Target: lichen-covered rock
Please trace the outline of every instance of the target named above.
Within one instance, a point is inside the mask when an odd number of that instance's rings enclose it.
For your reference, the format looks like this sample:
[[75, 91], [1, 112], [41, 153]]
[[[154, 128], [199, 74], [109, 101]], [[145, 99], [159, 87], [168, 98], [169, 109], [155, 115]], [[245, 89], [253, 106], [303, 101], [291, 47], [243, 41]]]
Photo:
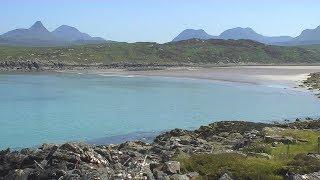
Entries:
[[4, 179], [9, 180], [28, 180], [28, 176], [34, 171], [31, 169], [27, 168], [25, 169], [17, 169], [9, 173]]
[[178, 174], [174, 174], [170, 176], [170, 180], [190, 180], [190, 179], [187, 175], [183, 174], [184, 175]]
[[155, 179], [160, 180], [170, 180], [170, 178], [167, 174], [162, 171], [160, 171], [156, 170], [155, 172], [154, 170], [154, 175]]
[[231, 176], [229, 174], [225, 173], [218, 179], [221, 180], [233, 180], [233, 178], [231, 178]]
[[199, 174], [198, 172], [190, 172], [185, 175], [191, 179], [189, 180], [194, 180], [198, 179], [200, 175]]
[[170, 173], [168, 174], [173, 174], [180, 173], [180, 162], [174, 161], [167, 161], [169, 162], [165, 162], [165, 166], [164, 168], [165, 172]]
[[[293, 143], [297, 143], [308, 142], [301, 139], [296, 139], [280, 135], [284, 128], [290, 128], [294, 126], [289, 123], [285, 124], [268, 124], [231, 121], [213, 123], [207, 126], [203, 126], [198, 129], [193, 131], [177, 129], [164, 133], [155, 138], [154, 142], [149, 144], [141, 141], [126, 142], [118, 145], [93, 145], [82, 143], [48, 144], [44, 144], [36, 149], [22, 149], [19, 151], [12, 151], [8, 149], [0, 151], [0, 180], [21, 180], [56, 179], [63, 180], [98, 179], [154, 179], [167, 180], [172, 179], [183, 180], [196, 179], [200, 177], [199, 172], [188, 172], [184, 166], [181, 170], [180, 162], [177, 161], [178, 157], [212, 153], [216, 154], [233, 152], [253, 157], [272, 159], [273, 157], [264, 152], [257, 151], [257, 148], [250, 149], [250, 147], [256, 147], [255, 143], [268, 143], [269, 147], [281, 145], [288, 142]], [[316, 125], [320, 122], [312, 122], [311, 121], [305, 124], [299, 121], [294, 127], [304, 128], [314, 124]], [[317, 162], [320, 158], [318, 154], [310, 153], [304, 158], [307, 160], [311, 158], [312, 162]], [[224, 180], [230, 180], [233, 178], [229, 174], [225, 174], [219, 179]], [[297, 161], [291, 164], [292, 167], [301, 166], [300, 159], [296, 157]], [[311, 178], [319, 177], [319, 173], [312, 173], [305, 176]], [[291, 177], [299, 178], [303, 175], [291, 175]], [[310, 164], [309, 161], [304, 161], [304, 166]], [[317, 171], [317, 168], [312, 171]]]

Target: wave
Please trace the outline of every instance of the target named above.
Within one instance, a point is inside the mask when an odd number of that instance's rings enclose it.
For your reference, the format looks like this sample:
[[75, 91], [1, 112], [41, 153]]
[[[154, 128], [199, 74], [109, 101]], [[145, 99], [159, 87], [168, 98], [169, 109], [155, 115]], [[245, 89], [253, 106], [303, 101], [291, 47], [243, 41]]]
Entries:
[[107, 77], [117, 77], [130, 78], [137, 77], [137, 75], [126, 75], [112, 74], [98, 74], [96, 75]]

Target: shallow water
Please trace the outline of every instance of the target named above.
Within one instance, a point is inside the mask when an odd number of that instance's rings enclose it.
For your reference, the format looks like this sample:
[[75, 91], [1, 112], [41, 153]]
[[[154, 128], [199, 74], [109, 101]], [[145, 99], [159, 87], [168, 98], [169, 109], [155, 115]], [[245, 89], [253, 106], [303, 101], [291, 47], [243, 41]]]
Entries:
[[32, 146], [46, 142], [55, 143], [78, 140], [84, 141], [112, 136], [119, 136], [136, 132], [149, 132], [177, 128], [191, 128], [221, 120], [235, 120], [266, 121], [281, 120], [285, 118], [293, 118], [320, 115], [320, 101], [309, 93], [277, 86], [273, 86], [218, 82], [206, 80], [183, 79], [159, 77], [130, 77], [111, 76], [107, 77], [96, 75], [74, 74], [0, 74], [0, 148]]

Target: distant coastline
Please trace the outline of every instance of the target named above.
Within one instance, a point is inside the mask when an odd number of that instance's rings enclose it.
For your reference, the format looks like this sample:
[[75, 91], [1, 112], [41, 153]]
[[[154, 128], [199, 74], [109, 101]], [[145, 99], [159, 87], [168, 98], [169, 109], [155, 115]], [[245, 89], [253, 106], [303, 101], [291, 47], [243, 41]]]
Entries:
[[221, 81], [232, 82], [246, 83], [259, 84], [278, 84], [287, 85], [291, 87], [296, 88], [305, 80], [308, 78], [309, 74], [313, 73], [320, 72], [320, 65], [293, 65], [284, 65], [278, 66], [272, 65], [249, 65], [237, 66], [233, 65], [225, 66], [214, 66], [208, 67], [190, 66], [168, 67], [164, 69], [152, 70], [139, 70], [133, 71], [125, 69], [113, 68], [78, 68], [63, 70], [58, 70], [55, 72], [78, 73], [109, 75], [138, 76], [152, 76], [184, 78], [204, 79]]
[[258, 84], [274, 84], [285, 85], [294, 88], [298, 88], [311, 91], [318, 95], [319, 91], [317, 88], [308, 88], [308, 85], [304, 83], [310, 75], [320, 72], [320, 64], [281, 64], [277, 65], [271, 64], [254, 64], [238, 65], [234, 64], [216, 65], [209, 64], [207, 65], [198, 66], [186, 65], [181, 66], [173, 65], [164, 65], [158, 66], [152, 65], [110, 66], [103, 66], [99, 65], [85, 66], [74, 65], [58, 67], [48, 66], [44, 66], [40, 69], [33, 68], [29, 69], [17, 68], [14, 67], [10, 68], [0, 68], [0, 73], [48, 73], [52, 72], [65, 73], [79, 73], [90, 74], [111, 75], [134, 76], [152, 76], [184, 78], [204, 79], [221, 81], [232, 82]]

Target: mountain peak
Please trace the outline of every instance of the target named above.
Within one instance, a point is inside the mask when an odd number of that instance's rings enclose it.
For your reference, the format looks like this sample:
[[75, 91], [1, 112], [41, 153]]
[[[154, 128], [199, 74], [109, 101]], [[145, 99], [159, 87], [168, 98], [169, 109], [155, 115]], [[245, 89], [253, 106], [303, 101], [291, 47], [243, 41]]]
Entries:
[[11, 44], [27, 46], [57, 46], [57, 45], [61, 46], [73, 44], [98, 44], [106, 42], [104, 39], [96, 37], [91, 37], [90, 35], [81, 32], [77, 29], [71, 26], [63, 25], [58, 28], [52, 32], [48, 31], [44, 26], [41, 21], [36, 21], [30, 28], [26, 29], [16, 29], [3, 34], [0, 38], [6, 38], [6, 44]]
[[246, 30], [244, 31], [252, 32], [256, 33], [252, 28], [248, 27], [242, 29]]
[[236, 28], [229, 29], [220, 34], [220, 36], [219, 37], [223, 39], [249, 39], [259, 41], [262, 37], [263, 36], [257, 33], [251, 28], [248, 27], [244, 28], [240, 27], [236, 27]]
[[184, 31], [186, 32], [187, 31], [200, 32], [206, 32], [202, 29], [185, 29]]
[[172, 40], [173, 42], [178, 41], [186, 40], [191, 39], [211, 39], [216, 37], [213, 36], [208, 34], [202, 29], [186, 29], [180, 33], [177, 37]]
[[227, 32], [242, 33], [256, 33], [252, 28], [248, 27], [245, 28], [241, 27], [237, 27], [235, 28], [229, 29], [223, 32], [222, 34]]
[[61, 25], [61, 26], [54, 30], [52, 33], [55, 37], [69, 41], [82, 41], [99, 42], [104, 42], [105, 40], [101, 38], [98, 38], [92, 37], [88, 34], [80, 32], [77, 28], [71, 26], [65, 25]]
[[58, 27], [55, 31], [64, 31], [62, 30], [71, 31], [75, 31], [80, 32], [77, 28], [70, 26], [66, 25], [62, 25]]
[[302, 32], [299, 36], [295, 38], [295, 40], [302, 41], [309, 41], [311, 42], [320, 41], [320, 26], [319, 26], [314, 29], [307, 29], [303, 31]]
[[44, 26], [41, 21], [38, 21], [36, 22], [28, 29], [32, 30], [36, 30], [43, 29], [47, 30]]

